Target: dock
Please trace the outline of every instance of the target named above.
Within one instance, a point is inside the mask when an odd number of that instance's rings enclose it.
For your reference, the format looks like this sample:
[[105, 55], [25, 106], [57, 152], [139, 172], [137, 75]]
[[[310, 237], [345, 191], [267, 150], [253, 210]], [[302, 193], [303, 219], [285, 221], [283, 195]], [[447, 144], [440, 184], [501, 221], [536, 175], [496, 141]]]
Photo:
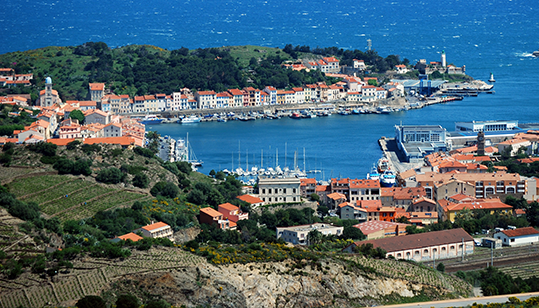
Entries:
[[395, 138], [391, 138], [381, 137], [378, 141], [379, 144], [384, 156], [389, 160], [388, 164], [391, 169], [398, 173], [400, 173], [412, 169], [418, 168], [423, 166], [423, 161], [415, 162], [405, 162], [402, 158], [399, 150], [397, 146]]

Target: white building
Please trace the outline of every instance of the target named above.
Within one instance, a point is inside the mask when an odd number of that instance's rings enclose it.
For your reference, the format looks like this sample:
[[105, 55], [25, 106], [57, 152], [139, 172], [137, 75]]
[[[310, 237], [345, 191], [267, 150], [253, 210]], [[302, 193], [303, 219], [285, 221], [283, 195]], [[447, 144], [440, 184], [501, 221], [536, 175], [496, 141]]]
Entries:
[[455, 130], [458, 131], [477, 132], [482, 131], [484, 132], [503, 131], [518, 129], [518, 121], [470, 121], [466, 122], [455, 122]]
[[324, 235], [333, 235], [340, 236], [343, 232], [344, 228], [325, 223], [315, 223], [313, 224], [296, 226], [288, 227], [277, 227], [277, 239], [281, 238], [288, 243], [304, 245], [308, 245], [308, 233], [314, 230], [320, 231], [319, 232]]
[[259, 198], [263, 200], [266, 204], [277, 203], [301, 202], [300, 187], [301, 183], [299, 178], [259, 178], [258, 182], [259, 194]]
[[527, 227], [525, 228], [520, 228], [512, 230], [505, 230], [494, 234], [494, 238], [502, 240], [502, 244], [505, 246], [509, 246], [528, 245], [539, 241], [539, 231], [538, 231], [532, 227]]
[[144, 238], [145, 237], [158, 238], [162, 238], [166, 237], [172, 241], [174, 241], [172, 228], [168, 225], [162, 222], [158, 222], [140, 228], [135, 230], [134, 232], [138, 232], [138, 231], [142, 232]]

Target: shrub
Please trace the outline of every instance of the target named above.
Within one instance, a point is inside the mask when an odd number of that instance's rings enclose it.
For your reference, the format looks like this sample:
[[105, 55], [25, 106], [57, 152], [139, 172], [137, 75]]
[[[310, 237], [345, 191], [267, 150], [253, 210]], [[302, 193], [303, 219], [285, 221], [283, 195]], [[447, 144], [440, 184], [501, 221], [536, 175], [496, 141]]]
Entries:
[[106, 308], [107, 306], [105, 300], [103, 300], [100, 296], [90, 295], [81, 299], [76, 303], [76, 307], [81, 308]]
[[436, 267], [436, 268], [438, 271], [443, 273], [444, 271], [445, 273], [445, 265], [443, 263], [439, 263]]
[[97, 181], [102, 182], [108, 184], [115, 184], [119, 183], [124, 180], [124, 179], [126, 175], [117, 168], [113, 167], [110, 168], [101, 170], [98, 174], [96, 178]]
[[116, 307], [119, 308], [139, 308], [140, 306], [140, 302], [137, 297], [131, 294], [121, 294], [123, 295], [119, 295], [116, 301]]
[[161, 182], [156, 183], [150, 192], [153, 196], [161, 196], [168, 197], [173, 199], [177, 196], [179, 192], [179, 188], [174, 184], [170, 182], [165, 182], [161, 181]]
[[149, 149], [140, 147], [136, 147], [135, 149], [134, 147], [134, 152], [139, 155], [149, 158], [153, 158], [154, 157], [154, 153]]
[[67, 150], [75, 150], [81, 143], [80, 141], [76, 140], [73, 141], [67, 144], [67, 147], [66, 145]]
[[140, 188], [147, 188], [149, 183], [149, 179], [146, 175], [142, 173], [139, 173], [135, 175], [133, 179], [133, 185]]

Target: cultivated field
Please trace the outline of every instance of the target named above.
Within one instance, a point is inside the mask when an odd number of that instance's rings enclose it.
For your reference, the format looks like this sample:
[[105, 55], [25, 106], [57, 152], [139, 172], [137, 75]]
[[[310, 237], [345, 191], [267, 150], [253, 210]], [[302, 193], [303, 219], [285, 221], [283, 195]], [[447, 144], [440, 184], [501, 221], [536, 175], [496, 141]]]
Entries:
[[42, 307], [50, 303], [58, 303], [75, 301], [87, 295], [98, 294], [109, 283], [130, 274], [150, 272], [158, 270], [177, 269], [189, 266], [195, 266], [201, 263], [206, 263], [206, 259], [175, 248], [155, 248], [148, 251], [142, 251], [133, 250], [133, 255], [123, 261], [112, 261], [108, 259], [78, 259], [73, 262], [74, 268], [70, 273], [60, 273], [54, 280], [44, 279], [39, 280], [25, 273], [17, 281], [0, 280], [0, 307]]
[[87, 181], [84, 177], [76, 177], [64, 175], [44, 175], [26, 178], [16, 179], [9, 184], [10, 191], [16, 195], [19, 199], [28, 202], [34, 202], [38, 204], [41, 211], [48, 217], [57, 217], [61, 220], [78, 219], [89, 217], [100, 211], [125, 206], [131, 206], [135, 200], [144, 201], [151, 199], [147, 194], [117, 188], [99, 184], [91, 181]]

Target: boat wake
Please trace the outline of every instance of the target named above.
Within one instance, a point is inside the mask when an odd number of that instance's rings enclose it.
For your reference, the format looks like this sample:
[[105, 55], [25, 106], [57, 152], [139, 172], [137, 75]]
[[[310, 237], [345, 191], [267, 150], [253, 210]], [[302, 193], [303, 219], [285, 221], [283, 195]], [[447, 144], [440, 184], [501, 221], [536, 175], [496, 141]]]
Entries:
[[533, 54], [528, 52], [523, 52], [519, 53], [515, 53], [516, 56], [519, 57], [530, 58], [534, 58]]

